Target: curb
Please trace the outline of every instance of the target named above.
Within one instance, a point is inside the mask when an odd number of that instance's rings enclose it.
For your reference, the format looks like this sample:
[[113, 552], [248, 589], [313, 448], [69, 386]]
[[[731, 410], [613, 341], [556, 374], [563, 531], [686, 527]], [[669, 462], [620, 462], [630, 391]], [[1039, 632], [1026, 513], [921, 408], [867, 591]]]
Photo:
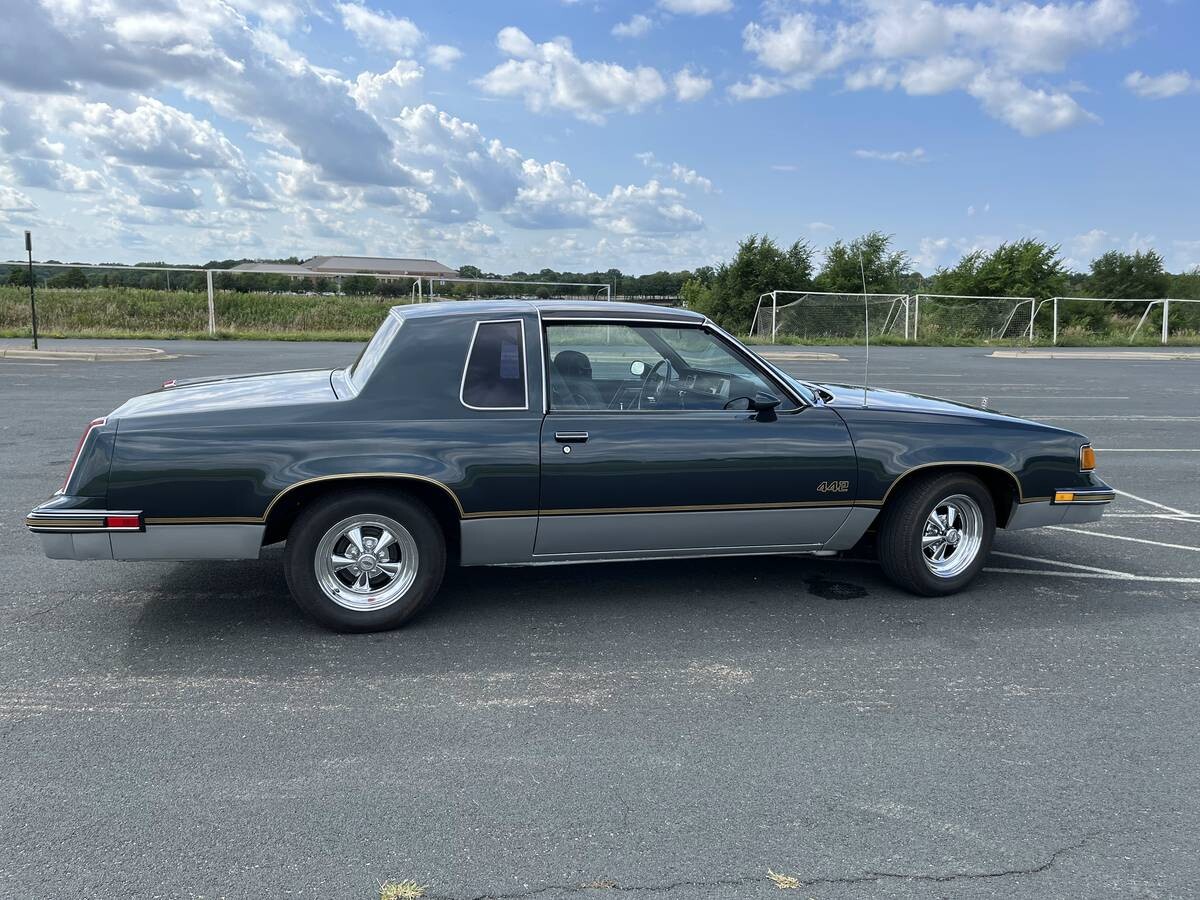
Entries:
[[66, 350], [38, 349], [22, 349], [0, 348], [0, 358], [42, 360], [87, 361], [94, 362], [103, 361], [120, 362], [173, 359], [177, 357], [160, 349], [130, 347], [132, 348], [85, 348]]
[[996, 350], [989, 355], [994, 358], [1074, 359], [1091, 360], [1165, 360], [1169, 361], [1186, 360], [1200, 360], [1200, 351], [1139, 351], [1101, 350], [1061, 351], [1045, 350]]

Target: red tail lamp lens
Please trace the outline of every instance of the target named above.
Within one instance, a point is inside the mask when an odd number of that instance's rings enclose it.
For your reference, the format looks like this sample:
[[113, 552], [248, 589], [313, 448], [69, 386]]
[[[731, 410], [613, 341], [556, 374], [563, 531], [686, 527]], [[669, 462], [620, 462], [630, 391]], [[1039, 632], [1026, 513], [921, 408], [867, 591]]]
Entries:
[[65, 479], [59, 492], [65, 492], [73, 474], [81, 452], [89, 436], [93, 429], [103, 426], [107, 420], [105, 416], [91, 421], [85, 429], [76, 447], [71, 459]]
[[139, 516], [134, 515], [132, 516], [109, 516], [105, 517], [105, 523], [107, 528], [140, 528], [140, 523]]

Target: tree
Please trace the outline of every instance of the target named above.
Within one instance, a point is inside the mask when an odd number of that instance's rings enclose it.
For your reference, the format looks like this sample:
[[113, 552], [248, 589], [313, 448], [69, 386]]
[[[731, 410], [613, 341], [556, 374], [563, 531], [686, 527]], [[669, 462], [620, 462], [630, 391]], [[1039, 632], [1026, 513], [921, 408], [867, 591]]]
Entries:
[[951, 269], [939, 269], [933, 279], [934, 290], [938, 293], [977, 296], [1020, 296], [1044, 299], [1063, 294], [1068, 281], [1068, 273], [1059, 254], [1060, 246], [1033, 239], [1023, 239], [1015, 242], [1003, 244], [990, 254], [977, 250], [969, 252]]
[[7, 282], [9, 285], [28, 286], [29, 282], [29, 274], [26, 267], [18, 267], [14, 266], [9, 269]]
[[483, 277], [483, 273], [478, 267], [471, 265], [466, 265], [459, 267], [458, 272], [459, 277], [465, 278], [478, 279]]
[[1091, 262], [1091, 273], [1086, 282], [1086, 290], [1092, 297], [1119, 299], [1154, 299], [1166, 297], [1171, 279], [1165, 271], [1162, 257], [1154, 249], [1130, 254], [1111, 250]]
[[707, 314], [712, 316], [712, 289], [698, 278], [693, 278], [686, 281], [681, 287], [679, 291], [680, 298], [686, 308]]
[[376, 292], [376, 278], [363, 275], [351, 275], [343, 278], [341, 287], [344, 294], [352, 296], [359, 296], [368, 295]]
[[78, 268], [71, 268], [50, 278], [47, 283], [48, 287], [57, 288], [66, 288], [77, 289], [86, 288], [88, 285], [86, 276], [82, 270]]
[[743, 332], [749, 328], [759, 296], [774, 290], [808, 290], [812, 288], [813, 254], [811, 246], [802, 241], [796, 241], [785, 251], [771, 238], [754, 234], [740, 242], [733, 261], [719, 267], [713, 280], [707, 309], [703, 310], [726, 329]]
[[867, 293], [901, 293], [906, 279], [910, 273], [909, 259], [904, 252], [891, 250], [892, 236], [874, 230], [846, 244], [838, 240], [826, 250], [823, 265], [816, 279], [817, 289], [824, 291], [846, 293], [862, 293], [865, 278]]

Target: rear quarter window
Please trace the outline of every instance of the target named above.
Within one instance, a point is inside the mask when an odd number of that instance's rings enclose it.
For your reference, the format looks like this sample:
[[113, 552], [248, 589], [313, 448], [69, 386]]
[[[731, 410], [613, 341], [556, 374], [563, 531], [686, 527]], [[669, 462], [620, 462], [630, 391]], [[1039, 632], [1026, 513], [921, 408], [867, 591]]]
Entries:
[[463, 405], [475, 409], [528, 409], [528, 403], [523, 323], [519, 320], [477, 323], [464, 368], [460, 396]]

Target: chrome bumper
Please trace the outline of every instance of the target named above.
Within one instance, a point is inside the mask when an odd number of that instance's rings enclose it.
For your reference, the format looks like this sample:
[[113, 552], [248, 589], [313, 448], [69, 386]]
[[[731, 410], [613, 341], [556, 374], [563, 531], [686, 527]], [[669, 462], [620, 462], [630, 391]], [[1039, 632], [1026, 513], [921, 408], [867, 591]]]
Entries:
[[[237, 523], [148, 525], [141, 524], [140, 513], [38, 507], [27, 516], [24, 524], [41, 539], [44, 554], [51, 559], [91, 560], [104, 559], [131, 560], [252, 559], [259, 557], [265, 525]], [[139, 526], [110, 527], [109, 518], [138, 516]]]
[[1065, 524], [1082, 524], [1098, 521], [1115, 496], [1113, 490], [1071, 490], [1058, 493], [1071, 495], [1072, 499], [1024, 502], [1017, 506], [1005, 527], [1010, 530]]

